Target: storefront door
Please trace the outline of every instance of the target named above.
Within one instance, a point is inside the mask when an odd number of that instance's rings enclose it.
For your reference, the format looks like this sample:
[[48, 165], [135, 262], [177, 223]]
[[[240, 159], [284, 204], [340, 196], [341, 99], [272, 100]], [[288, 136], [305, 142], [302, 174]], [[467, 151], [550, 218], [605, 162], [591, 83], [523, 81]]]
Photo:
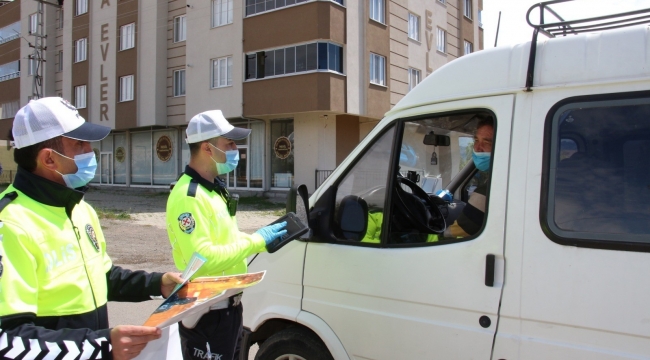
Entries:
[[113, 156], [113, 152], [102, 152], [100, 155], [100, 184], [113, 184], [113, 161], [112, 163]]

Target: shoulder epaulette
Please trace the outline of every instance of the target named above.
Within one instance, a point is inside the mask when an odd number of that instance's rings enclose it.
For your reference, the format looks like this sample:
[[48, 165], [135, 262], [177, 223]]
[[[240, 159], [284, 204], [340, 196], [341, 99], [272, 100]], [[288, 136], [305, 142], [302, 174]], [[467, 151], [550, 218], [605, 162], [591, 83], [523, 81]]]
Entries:
[[2, 212], [7, 205], [17, 198], [18, 194], [14, 191], [5, 194], [0, 200], [0, 212]]
[[189, 184], [187, 194], [187, 196], [195, 197], [199, 183], [193, 179], [192, 179]]

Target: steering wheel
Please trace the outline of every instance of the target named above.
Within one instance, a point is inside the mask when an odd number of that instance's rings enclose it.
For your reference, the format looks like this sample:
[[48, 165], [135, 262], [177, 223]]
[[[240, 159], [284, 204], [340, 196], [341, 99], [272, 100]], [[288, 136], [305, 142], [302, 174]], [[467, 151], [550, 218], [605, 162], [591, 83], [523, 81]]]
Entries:
[[[445, 221], [442, 212], [425, 191], [412, 181], [404, 177], [398, 175], [395, 187], [395, 198], [396, 212], [392, 215], [400, 222], [407, 222], [410, 224], [400, 224], [400, 227], [404, 225], [410, 225], [422, 233], [432, 233], [439, 234], [445, 231]], [[406, 192], [401, 186], [403, 185], [411, 189], [411, 193]]]

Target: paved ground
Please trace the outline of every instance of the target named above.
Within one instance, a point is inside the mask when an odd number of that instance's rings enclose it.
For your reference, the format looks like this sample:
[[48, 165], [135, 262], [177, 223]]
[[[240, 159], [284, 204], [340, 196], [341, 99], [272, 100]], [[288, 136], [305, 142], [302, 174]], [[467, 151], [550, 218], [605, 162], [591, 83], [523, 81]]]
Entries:
[[[115, 265], [134, 270], [139, 269], [164, 272], [176, 271], [171, 255], [171, 248], [167, 235], [165, 224], [165, 211], [168, 191], [155, 191], [148, 189], [129, 189], [104, 187], [100, 189], [94, 188], [87, 192], [85, 200], [101, 213], [116, 215], [116, 219], [101, 219], [102, 228], [107, 242], [107, 250]], [[109, 317], [110, 325], [130, 324], [137, 325], [142, 324], [158, 305], [161, 300], [153, 300], [141, 303], [109, 303]], [[262, 210], [252, 204], [239, 206], [237, 217], [240, 230], [251, 233], [278, 218], [277, 210], [285, 208], [283, 203], [274, 208]], [[119, 219], [119, 214], [129, 214], [130, 219]]]

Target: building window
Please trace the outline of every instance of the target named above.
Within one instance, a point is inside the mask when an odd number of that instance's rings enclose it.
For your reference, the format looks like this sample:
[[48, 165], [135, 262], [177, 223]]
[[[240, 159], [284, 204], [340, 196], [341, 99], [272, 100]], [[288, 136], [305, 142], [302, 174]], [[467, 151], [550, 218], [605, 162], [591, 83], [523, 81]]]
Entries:
[[174, 42], [186, 41], [186, 17], [184, 14], [183, 16], [179, 16], [174, 18]]
[[58, 53], [57, 60], [58, 60], [57, 67], [57, 72], [62, 72], [63, 70], [63, 52], [61, 49]]
[[417, 85], [421, 82], [421, 71], [417, 69], [412, 68], [408, 68], [408, 78], [409, 82], [408, 85], [408, 90], [410, 91]]
[[478, 13], [478, 26], [481, 28], [483, 28], [482, 17], [482, 10], [479, 10]]
[[470, 19], [472, 19], [472, 0], [464, 0], [464, 16]]
[[437, 51], [444, 53], [446, 52], [446, 33], [443, 29], [439, 28], [437, 28]]
[[437, 1], [443, 4], [445, 4], [446, 1], [444, 0], [439, 0]]
[[36, 14], [31, 14], [29, 17], [29, 34], [38, 34], [39, 18], [38, 13], [34, 13]]
[[28, 75], [36, 75], [38, 70], [38, 63], [36, 59], [31, 55], [29, 55], [28, 60]]
[[120, 27], [120, 50], [125, 50], [129, 49], [134, 48], [135, 44], [135, 23], [131, 23]]
[[226, 57], [218, 59], [212, 60], [212, 83], [211, 87], [214, 88], [230, 86], [232, 85], [232, 57]]
[[469, 54], [473, 52], [473, 45], [472, 43], [465, 40], [464, 41], [464, 55], [465, 55]]
[[134, 77], [135, 76], [131, 75], [120, 77], [120, 102], [131, 101], [134, 99]]
[[212, 0], [212, 27], [223, 26], [221, 25], [231, 24], [233, 21], [233, 0]]
[[75, 42], [75, 63], [87, 60], [87, 38], [83, 38], [76, 41]]
[[386, 57], [372, 53], [370, 55], [370, 83], [380, 85], [386, 85], [385, 66], [385, 58]]
[[311, 71], [331, 71], [339, 73], [343, 73], [343, 47], [339, 45], [327, 42], [312, 43], [277, 49], [263, 51], [246, 55], [246, 79], [259, 79], [272, 76], [279, 76], [296, 73]]
[[64, 14], [61, 8], [60, 10], [57, 10], [57, 23], [58, 29], [63, 29], [64, 21]]
[[[246, 16], [248, 16], [263, 12], [270, 11], [281, 8], [298, 4], [315, 1], [317, 0], [246, 0]], [[329, 0], [339, 4], [344, 6], [344, 0]]]
[[88, 0], [76, 0], [75, 15], [76, 16], [81, 15], [87, 13], [88, 9]]
[[384, 1], [382, 0], [370, 0], [370, 18], [378, 22], [383, 23], [385, 22], [384, 9]]
[[185, 71], [183, 68], [182, 70], [178, 70], [174, 71], [173, 78], [173, 91], [174, 97], [185, 96], [186, 91], [185, 84]]
[[408, 37], [414, 40], [419, 41], [420, 41], [420, 17], [417, 16], [411, 13], [409, 13], [408, 18]]
[[81, 109], [86, 108], [86, 85], [80, 85], [82, 86], [78, 86], [74, 87], [75, 100], [75, 106], [77, 109]]

